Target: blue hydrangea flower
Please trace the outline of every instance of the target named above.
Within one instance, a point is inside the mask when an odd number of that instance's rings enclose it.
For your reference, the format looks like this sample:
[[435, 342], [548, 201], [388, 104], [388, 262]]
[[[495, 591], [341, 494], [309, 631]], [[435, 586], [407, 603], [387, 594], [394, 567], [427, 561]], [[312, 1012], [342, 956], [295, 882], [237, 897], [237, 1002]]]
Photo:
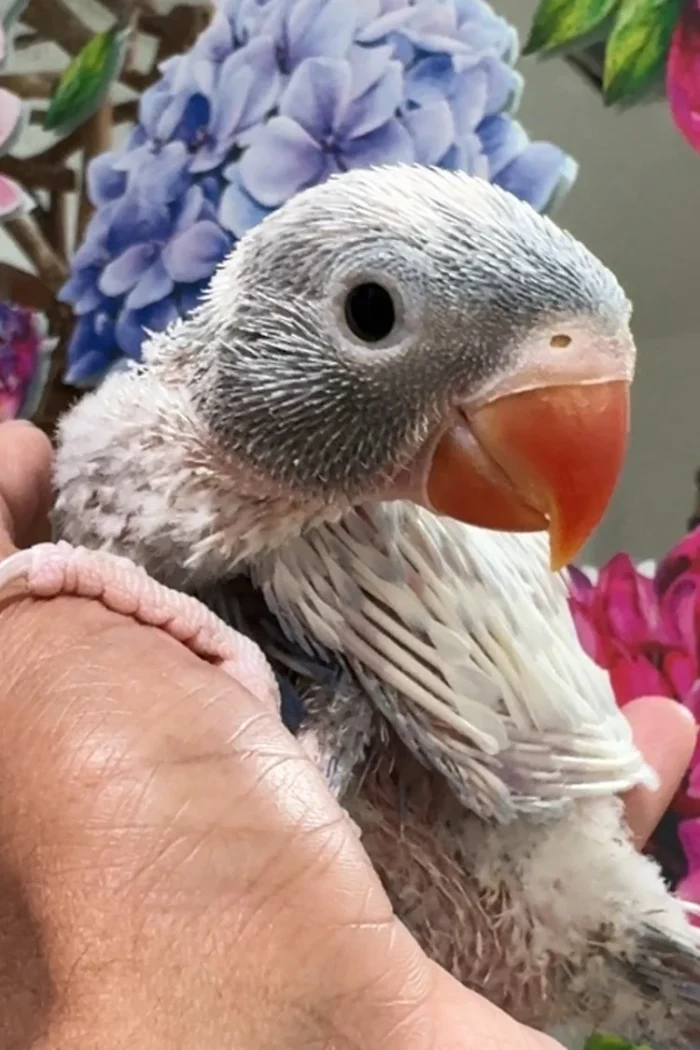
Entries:
[[549, 210], [572, 185], [577, 165], [555, 145], [531, 141], [515, 118], [523, 81], [513, 67], [519, 47], [514, 29], [481, 0], [232, 0], [219, 0], [215, 15], [188, 53], [163, 62], [159, 81], [140, 98], [138, 122], [122, 148], [93, 160], [88, 173], [88, 191], [95, 210], [61, 297], [72, 306], [77, 318], [70, 346], [67, 381], [88, 386], [125, 360], [139, 360], [143, 338], [193, 308], [217, 264], [245, 232], [301, 189], [325, 180], [334, 172], [380, 163], [413, 162], [463, 170], [497, 183], [541, 211]]

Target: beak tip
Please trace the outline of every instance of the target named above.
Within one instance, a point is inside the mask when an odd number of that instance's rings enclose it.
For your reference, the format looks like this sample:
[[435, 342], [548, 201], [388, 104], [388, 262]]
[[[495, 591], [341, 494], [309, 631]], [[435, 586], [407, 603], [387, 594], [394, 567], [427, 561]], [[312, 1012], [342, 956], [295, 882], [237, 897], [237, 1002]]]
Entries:
[[567, 556], [569, 555], [556, 550], [552, 547], [550, 550], [550, 568], [552, 573], [557, 574], [567, 567], [572, 562], [575, 555]]

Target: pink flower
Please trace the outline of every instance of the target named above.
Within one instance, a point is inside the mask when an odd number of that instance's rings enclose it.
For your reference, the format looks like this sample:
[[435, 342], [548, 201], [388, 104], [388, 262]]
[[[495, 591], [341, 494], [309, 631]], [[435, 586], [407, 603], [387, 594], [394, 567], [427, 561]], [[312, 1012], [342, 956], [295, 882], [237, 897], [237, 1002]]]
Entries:
[[[700, 718], [700, 527], [680, 541], [659, 565], [651, 579], [639, 572], [627, 554], [618, 554], [601, 570], [595, 584], [578, 569], [570, 569], [570, 606], [581, 645], [596, 663], [607, 670], [616, 699], [621, 706], [642, 695], [662, 695], [677, 699]], [[685, 856], [664, 856], [668, 869], [686, 897], [700, 902], [700, 742], [685, 781], [672, 803], [668, 816], [678, 843], [676, 852]], [[658, 844], [651, 841], [652, 853]]]
[[674, 31], [668, 58], [666, 76], [666, 91], [674, 121], [686, 139], [694, 149], [700, 151], [700, 0], [688, 0]]
[[644, 693], [660, 692], [665, 695], [673, 695], [650, 656], [656, 649], [658, 639], [663, 632], [653, 581], [640, 574], [627, 554], [622, 553], [615, 556], [601, 571], [594, 586], [579, 570], [571, 569], [571, 589], [570, 604], [581, 644], [592, 659], [610, 673], [618, 702], [622, 704]]
[[55, 341], [46, 339], [46, 323], [43, 317], [26, 308], [0, 302], [0, 422], [10, 419], [31, 414], [46, 377], [46, 363]]

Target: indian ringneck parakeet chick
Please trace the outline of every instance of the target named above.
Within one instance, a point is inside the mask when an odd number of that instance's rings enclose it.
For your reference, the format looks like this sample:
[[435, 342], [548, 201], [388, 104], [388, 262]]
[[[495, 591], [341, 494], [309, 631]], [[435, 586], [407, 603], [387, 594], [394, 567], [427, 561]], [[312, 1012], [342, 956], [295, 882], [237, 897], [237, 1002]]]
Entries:
[[64, 418], [56, 467], [56, 533], [67, 542], [127, 556], [167, 586], [193, 595], [260, 643], [281, 681], [285, 716], [351, 815], [399, 915], [437, 962], [520, 1020], [547, 1030], [564, 1023], [585, 1034], [597, 1027], [668, 1050], [695, 1045], [700, 1022], [700, 953], [697, 936], [651, 860], [634, 852], [617, 794], [651, 778], [606, 680], [577, 645], [560, 568], [577, 552], [606, 508], [624, 456], [635, 351], [629, 328], [630, 305], [615, 278], [584, 246], [509, 194], [463, 174], [402, 166], [347, 173], [298, 196], [247, 234], [218, 271], [197, 311], [149, 340], [143, 367], [111, 377]]

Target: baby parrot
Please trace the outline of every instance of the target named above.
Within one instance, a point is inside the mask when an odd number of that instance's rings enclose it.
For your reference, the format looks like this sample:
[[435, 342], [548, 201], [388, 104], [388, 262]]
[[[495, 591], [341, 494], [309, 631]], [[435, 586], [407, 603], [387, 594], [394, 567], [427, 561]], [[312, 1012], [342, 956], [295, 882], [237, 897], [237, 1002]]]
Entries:
[[[218, 270], [198, 309], [148, 341], [143, 365], [110, 377], [62, 421], [56, 471], [55, 533], [68, 543], [129, 558], [163, 585], [199, 598], [214, 613], [258, 642], [278, 675], [284, 716], [356, 823], [398, 914], [437, 963], [522, 1021], [546, 1030], [563, 1025], [583, 1036], [598, 1028], [666, 1050], [695, 1046], [700, 1028], [700, 941], [651, 860], [634, 852], [617, 794], [641, 782], [653, 783], [606, 680], [577, 644], [561, 572], [599, 521], [612, 493], [624, 456], [635, 351], [629, 327], [630, 305], [614, 276], [575, 239], [507, 193], [461, 173], [398, 165], [346, 173], [300, 194], [249, 232]], [[136, 595], [147, 576], [121, 565]]]

